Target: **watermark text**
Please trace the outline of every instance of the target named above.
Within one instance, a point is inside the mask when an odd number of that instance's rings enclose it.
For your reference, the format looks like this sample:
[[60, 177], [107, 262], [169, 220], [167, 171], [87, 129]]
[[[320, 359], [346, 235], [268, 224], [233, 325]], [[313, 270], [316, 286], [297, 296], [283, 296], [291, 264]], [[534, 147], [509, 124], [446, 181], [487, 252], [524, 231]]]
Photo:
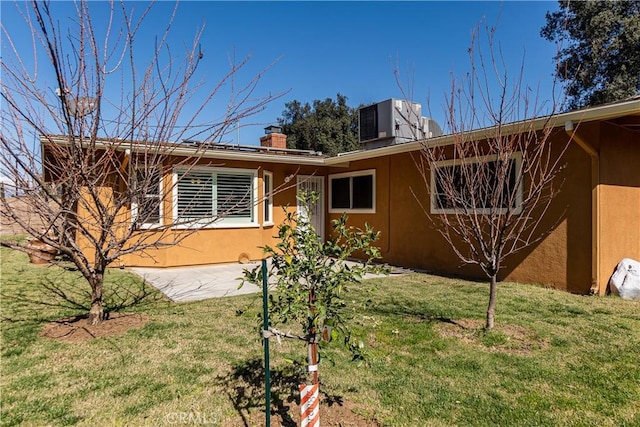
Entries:
[[189, 411], [191, 412], [169, 412], [164, 415], [164, 420], [166, 424], [173, 425], [210, 425], [215, 426], [219, 424], [219, 420], [216, 414], [203, 412]]

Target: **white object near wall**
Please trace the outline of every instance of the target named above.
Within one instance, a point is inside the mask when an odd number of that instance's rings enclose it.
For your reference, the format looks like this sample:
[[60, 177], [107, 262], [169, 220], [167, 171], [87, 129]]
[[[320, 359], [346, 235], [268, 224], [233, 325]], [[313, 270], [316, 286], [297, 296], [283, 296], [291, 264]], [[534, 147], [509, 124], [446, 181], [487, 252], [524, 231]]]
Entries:
[[635, 300], [640, 300], [640, 262], [629, 258], [625, 258], [620, 261], [609, 281], [609, 284], [612, 294], [617, 295], [624, 299]]

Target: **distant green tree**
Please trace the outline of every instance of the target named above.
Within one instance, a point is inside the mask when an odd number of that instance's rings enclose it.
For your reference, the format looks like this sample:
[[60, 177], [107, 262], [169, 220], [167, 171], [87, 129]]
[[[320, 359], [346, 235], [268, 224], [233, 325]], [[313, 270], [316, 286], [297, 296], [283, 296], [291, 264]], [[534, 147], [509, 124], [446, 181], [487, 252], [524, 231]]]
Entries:
[[556, 57], [558, 63], [557, 76], [567, 83], [568, 107], [573, 108], [596, 105], [623, 99], [640, 92], [640, 0], [576, 1], [559, 0], [559, 11], [546, 14], [546, 25], [541, 29], [541, 34], [546, 40], [563, 43]]
[[330, 155], [359, 149], [358, 134], [358, 109], [347, 106], [347, 97], [338, 93], [335, 100], [329, 97], [324, 100], [314, 100], [312, 104], [300, 102], [296, 100], [286, 103], [282, 116], [278, 121], [287, 137], [288, 148], [292, 148], [319, 151]]

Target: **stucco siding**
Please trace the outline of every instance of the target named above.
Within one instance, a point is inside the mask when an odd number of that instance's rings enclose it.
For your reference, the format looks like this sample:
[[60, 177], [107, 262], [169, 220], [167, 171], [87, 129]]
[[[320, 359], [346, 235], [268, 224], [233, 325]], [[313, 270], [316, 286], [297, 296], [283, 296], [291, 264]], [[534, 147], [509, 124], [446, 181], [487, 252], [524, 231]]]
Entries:
[[[562, 168], [554, 183], [554, 188], [559, 191], [553, 200], [538, 229], [538, 235], [542, 239], [529, 247], [507, 258], [501, 278], [510, 281], [539, 284], [581, 294], [588, 294], [592, 283], [591, 270], [591, 223], [592, 219], [591, 208], [591, 161], [588, 154], [572, 141], [563, 156], [561, 164]], [[563, 131], [556, 131], [550, 141], [555, 147], [554, 156], [560, 156], [560, 151], [566, 144], [568, 137]], [[534, 211], [534, 216], [542, 214]]]
[[[413, 159], [419, 152], [397, 154], [375, 159], [353, 162], [349, 166], [348, 171], [376, 168], [376, 212], [372, 214], [349, 215], [350, 224], [362, 227], [366, 221], [382, 234], [379, 244], [384, 262], [392, 264], [422, 269], [440, 274], [451, 275], [483, 280], [485, 276], [477, 265], [464, 265], [438, 231], [439, 224], [438, 215], [427, 216], [424, 211], [429, 209], [429, 175], [423, 177]], [[591, 263], [590, 160], [587, 154], [575, 144], [571, 144], [564, 155], [564, 166], [557, 180], [560, 191], [554, 200], [539, 227], [540, 240], [528, 248], [506, 259], [500, 274], [500, 280], [542, 284], [577, 293], [588, 293], [591, 283]], [[556, 147], [554, 155], [560, 156], [562, 148], [569, 139], [564, 132], [555, 132], [551, 142]], [[329, 220], [338, 215], [331, 214]], [[338, 172], [332, 168], [329, 173]]]
[[637, 133], [611, 124], [603, 123], [601, 132], [600, 167], [600, 238], [601, 242], [599, 255], [601, 264], [599, 282], [604, 290], [617, 263], [623, 258], [632, 258], [640, 261], [640, 138]]
[[[226, 161], [228, 162], [203, 161], [201, 166], [248, 169], [256, 170], [258, 175], [257, 216], [256, 225], [245, 227], [222, 227], [216, 223], [211, 227], [201, 229], [193, 232], [177, 245], [149, 251], [145, 253], [125, 256], [120, 259], [121, 266], [144, 266], [169, 267], [224, 263], [261, 259], [263, 255], [262, 246], [276, 244], [277, 225], [285, 219], [285, 210], [296, 210], [296, 175], [323, 175], [326, 168], [285, 164]], [[264, 225], [263, 190], [263, 171], [270, 171], [273, 175], [273, 225]], [[164, 204], [164, 218], [168, 224], [171, 220], [173, 202], [170, 194]], [[177, 236], [186, 231], [174, 230]], [[166, 179], [170, 179], [171, 174], [167, 173]], [[151, 230], [147, 233], [155, 233]]]
[[[331, 221], [340, 216], [340, 208], [332, 209], [331, 188], [335, 183], [336, 206], [351, 206], [348, 224], [363, 228], [366, 222], [380, 233], [379, 245], [383, 261], [391, 264], [416, 268], [440, 274], [487, 280], [478, 265], [463, 264], [440, 232], [442, 225], [437, 214], [428, 215], [430, 208], [430, 180], [428, 169], [422, 174], [416, 163], [420, 155], [418, 143], [408, 143], [376, 150], [356, 152], [325, 160], [283, 154], [283, 164], [273, 158], [249, 157], [220, 159], [211, 156], [200, 160], [198, 166], [218, 168], [246, 170], [255, 173], [255, 215], [242, 226], [221, 222], [192, 233], [178, 228], [167, 231], [170, 236], [187, 236], [177, 245], [121, 257], [118, 265], [170, 267], [255, 260], [262, 258], [262, 246], [276, 244], [277, 227], [285, 218], [285, 211], [297, 210], [297, 176], [320, 176], [324, 184], [324, 238], [331, 236]], [[539, 284], [581, 294], [597, 291], [602, 295], [614, 267], [624, 257], [640, 259], [640, 142], [637, 129], [640, 124], [640, 116], [636, 113], [581, 123], [575, 118], [574, 131], [567, 133], [563, 125], [554, 129], [550, 137], [553, 158], [560, 158], [561, 169], [553, 184], [556, 195], [539, 223], [531, 245], [505, 259], [499, 274], [500, 280]], [[167, 159], [163, 185], [166, 196], [162, 208], [163, 224], [173, 222], [173, 164], [180, 164], [181, 157]], [[274, 188], [272, 222], [264, 224], [264, 171], [271, 172]], [[107, 179], [101, 198], [107, 201], [111, 199], [111, 187], [123, 191], [125, 183]], [[91, 225], [90, 205], [80, 204], [77, 213]], [[131, 213], [124, 210], [121, 223], [128, 227]], [[530, 213], [535, 218], [544, 214], [540, 209]], [[367, 193], [373, 182], [374, 198]], [[447, 143], [442, 145], [445, 154], [451, 148]], [[142, 236], [160, 232], [148, 229]], [[354, 188], [365, 192], [356, 194]]]

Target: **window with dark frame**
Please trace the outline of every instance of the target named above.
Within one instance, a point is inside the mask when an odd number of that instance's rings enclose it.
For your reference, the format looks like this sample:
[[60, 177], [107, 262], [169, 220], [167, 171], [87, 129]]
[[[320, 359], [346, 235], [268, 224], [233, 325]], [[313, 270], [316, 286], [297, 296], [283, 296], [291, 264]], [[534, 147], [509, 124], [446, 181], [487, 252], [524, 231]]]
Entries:
[[[471, 210], [475, 209], [483, 211], [495, 207], [501, 210], [517, 208], [518, 199], [514, 191], [518, 182], [518, 173], [519, 163], [516, 158], [512, 158], [506, 163], [501, 163], [496, 160], [489, 160], [465, 163], [464, 168], [459, 164], [436, 165], [433, 169], [432, 179], [435, 179], [432, 198], [432, 211], [436, 212], [441, 211]], [[495, 193], [497, 182], [497, 172], [499, 167], [505, 168], [509, 178], [502, 183], [499, 196]], [[453, 182], [452, 188], [445, 189], [444, 180]], [[486, 183], [489, 185], [477, 185], [477, 183]], [[470, 184], [472, 179], [476, 184]], [[497, 196], [495, 203], [493, 199]]]
[[334, 211], [338, 210], [345, 211], [370, 211], [375, 209], [374, 184], [374, 175], [372, 171], [365, 173], [356, 173], [352, 175], [344, 176], [329, 176], [331, 193], [330, 204], [330, 210]]

